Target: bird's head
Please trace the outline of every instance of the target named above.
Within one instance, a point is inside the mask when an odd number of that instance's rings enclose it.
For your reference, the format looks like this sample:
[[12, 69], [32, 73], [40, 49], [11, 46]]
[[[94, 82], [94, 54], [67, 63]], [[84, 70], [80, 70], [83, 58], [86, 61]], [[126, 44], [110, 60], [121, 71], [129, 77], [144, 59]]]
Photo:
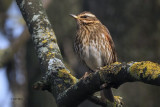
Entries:
[[77, 20], [78, 25], [81, 25], [88, 24], [86, 25], [91, 24], [100, 23], [100, 22], [96, 17], [95, 15], [90, 12], [85, 12], [87, 11], [83, 12], [78, 15], [70, 14], [71, 16]]

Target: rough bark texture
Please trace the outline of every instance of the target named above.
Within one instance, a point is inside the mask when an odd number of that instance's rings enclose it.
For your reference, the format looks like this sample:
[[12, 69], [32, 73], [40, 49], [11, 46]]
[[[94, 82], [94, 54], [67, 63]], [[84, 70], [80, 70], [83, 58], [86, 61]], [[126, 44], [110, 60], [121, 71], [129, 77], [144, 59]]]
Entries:
[[[137, 62], [121, 63], [117, 62], [109, 66], [104, 67], [99, 70], [101, 71], [91, 74], [87, 77], [78, 81], [74, 76], [70, 74], [69, 70], [65, 67], [62, 61], [62, 57], [58, 46], [56, 41], [56, 37], [51, 27], [51, 25], [44, 10], [42, 6], [42, 3], [38, 0], [16, 0], [18, 5], [27, 24], [34, 43], [35, 45], [38, 57], [42, 66], [42, 70], [44, 71], [45, 75], [41, 81], [37, 82], [34, 86], [35, 89], [38, 89], [47, 90], [51, 92], [55, 98], [58, 106], [68, 107], [72, 106], [76, 106], [86, 99], [95, 92], [101, 90], [100, 86], [105, 83], [107, 83], [107, 87], [112, 87], [117, 88], [122, 84], [128, 82], [140, 81], [146, 83], [160, 86], [160, 65], [157, 64], [152, 62], [147, 61]], [[119, 97], [115, 97], [115, 102], [113, 103], [105, 102], [105, 106], [115, 106], [121, 103], [120, 99]]]
[[29, 31], [32, 36], [33, 41], [35, 45], [38, 57], [40, 60], [42, 70], [45, 73], [46, 77], [53, 73], [55, 77], [51, 78], [44, 78], [43, 82], [53, 80], [52, 86], [51, 87], [53, 95], [57, 98], [58, 94], [64, 90], [77, 82], [77, 79], [71, 75], [62, 62], [62, 57], [58, 46], [57, 43], [56, 37], [51, 27], [51, 25], [46, 14], [46, 13], [43, 8], [42, 5], [41, 1], [37, 0], [31, 1], [33, 0], [17, 0], [17, 3], [27, 24]]

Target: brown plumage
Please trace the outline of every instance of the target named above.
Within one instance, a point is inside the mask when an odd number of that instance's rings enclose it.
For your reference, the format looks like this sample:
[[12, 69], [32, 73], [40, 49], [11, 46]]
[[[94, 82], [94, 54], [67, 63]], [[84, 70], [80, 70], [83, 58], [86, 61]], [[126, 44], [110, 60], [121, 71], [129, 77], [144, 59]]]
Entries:
[[[112, 63], [117, 61], [117, 57], [116, 55], [114, 43], [107, 28], [96, 18], [96, 16], [89, 12], [83, 12], [78, 15], [71, 15], [76, 19], [78, 26], [77, 34], [75, 39], [74, 46], [75, 51], [83, 62], [87, 65], [87, 67], [93, 71], [97, 71], [98, 68], [103, 66], [108, 65]], [[104, 92], [107, 95], [101, 96], [107, 98], [111, 101], [114, 101], [112, 93], [110, 89], [105, 89]]]

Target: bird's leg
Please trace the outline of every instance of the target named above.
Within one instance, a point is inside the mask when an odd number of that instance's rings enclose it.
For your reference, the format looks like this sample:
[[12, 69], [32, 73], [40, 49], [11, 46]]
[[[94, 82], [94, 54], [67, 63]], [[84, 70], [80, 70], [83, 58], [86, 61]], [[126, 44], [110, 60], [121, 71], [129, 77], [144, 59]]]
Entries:
[[84, 76], [82, 77], [86, 78], [90, 73], [89, 72], [85, 72]]
[[105, 83], [101, 85], [100, 88], [102, 90], [106, 88], [107, 87], [107, 83]]
[[84, 72], [86, 73], [80, 78], [83, 79], [84, 79], [89, 76], [89, 74], [93, 73], [94, 71], [88, 68], [88, 72]]
[[85, 72], [85, 73], [81, 78], [81, 79], [85, 79], [90, 73], [91, 72]]

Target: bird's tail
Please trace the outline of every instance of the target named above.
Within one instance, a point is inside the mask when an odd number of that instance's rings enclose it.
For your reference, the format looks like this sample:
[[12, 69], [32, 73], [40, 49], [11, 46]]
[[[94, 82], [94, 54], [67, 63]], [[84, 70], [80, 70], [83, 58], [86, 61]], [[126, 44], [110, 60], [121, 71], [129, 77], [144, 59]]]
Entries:
[[101, 92], [101, 96], [102, 100], [106, 100], [107, 99], [112, 102], [114, 102], [114, 96], [113, 96], [111, 88], [107, 89], [103, 89]]

